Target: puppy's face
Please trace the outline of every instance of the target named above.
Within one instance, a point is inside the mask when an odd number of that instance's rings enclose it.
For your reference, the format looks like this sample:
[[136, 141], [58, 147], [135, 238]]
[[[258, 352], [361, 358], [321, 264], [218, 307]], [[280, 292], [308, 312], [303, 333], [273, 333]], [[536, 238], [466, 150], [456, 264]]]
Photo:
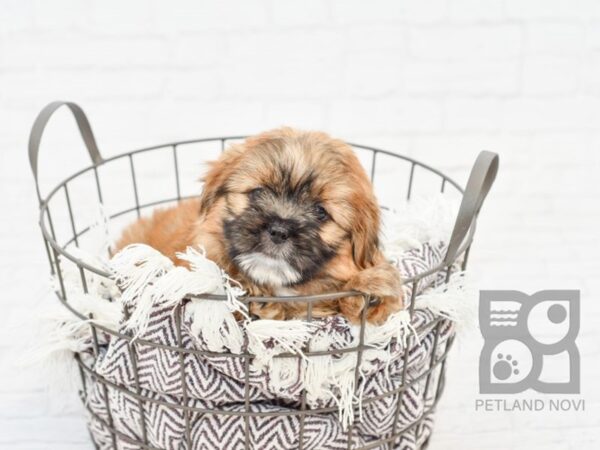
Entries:
[[308, 172], [305, 179], [291, 180], [289, 174], [283, 172], [280, 180], [263, 179], [256, 186], [243, 194], [245, 198], [239, 200], [239, 204], [244, 203], [243, 209], [229, 208], [224, 223], [224, 234], [229, 256], [238, 267], [256, 283], [274, 286], [288, 286], [304, 282], [313, 277], [335, 253], [337, 246], [336, 240], [326, 240], [323, 235], [331, 219], [321, 196], [313, 188], [314, 182]]
[[325, 274], [336, 262], [365, 267], [376, 250], [379, 221], [378, 209], [370, 183], [356, 156], [347, 145], [322, 133], [302, 132], [285, 128], [262, 134], [230, 148], [212, 166], [204, 180], [205, 186], [201, 200], [201, 211], [206, 220], [215, 220], [222, 229], [223, 245], [230, 261], [255, 284], [274, 287], [293, 287]]

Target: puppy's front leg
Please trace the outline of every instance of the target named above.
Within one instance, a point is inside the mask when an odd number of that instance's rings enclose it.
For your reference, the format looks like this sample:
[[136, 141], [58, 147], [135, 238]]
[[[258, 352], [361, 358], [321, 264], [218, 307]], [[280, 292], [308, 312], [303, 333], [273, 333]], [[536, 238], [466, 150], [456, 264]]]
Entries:
[[[403, 303], [400, 274], [396, 268], [389, 263], [385, 262], [363, 270], [352, 277], [345, 285], [345, 290], [354, 290], [377, 298], [378, 303], [368, 308], [367, 315], [367, 320], [372, 323], [379, 324], [385, 322], [389, 315], [402, 309]], [[352, 297], [340, 300], [340, 308], [342, 313], [354, 322], [360, 321], [361, 312], [364, 304], [364, 297]]]
[[[252, 302], [248, 304], [249, 309], [249, 313], [256, 318], [276, 320], [286, 320], [286, 313], [285, 304], [276, 302], [266, 303]], [[253, 296], [273, 296], [274, 292], [270, 289], [265, 287], [260, 287], [246, 280], [244, 287], [248, 295]]]

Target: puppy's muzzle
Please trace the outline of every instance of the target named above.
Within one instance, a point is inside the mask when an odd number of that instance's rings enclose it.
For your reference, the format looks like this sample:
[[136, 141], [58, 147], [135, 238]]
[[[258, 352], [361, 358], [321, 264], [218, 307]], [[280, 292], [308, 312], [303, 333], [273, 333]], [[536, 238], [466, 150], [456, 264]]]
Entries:
[[269, 236], [273, 243], [277, 244], [281, 244], [287, 241], [293, 231], [292, 226], [289, 222], [282, 220], [275, 220], [268, 225], [267, 230]]

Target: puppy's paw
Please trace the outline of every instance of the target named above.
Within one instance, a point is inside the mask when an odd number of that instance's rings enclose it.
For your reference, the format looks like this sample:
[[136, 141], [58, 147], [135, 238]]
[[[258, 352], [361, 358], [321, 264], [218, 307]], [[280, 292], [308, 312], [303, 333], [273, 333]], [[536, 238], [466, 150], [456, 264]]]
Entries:
[[260, 318], [258, 319], [286, 320], [286, 312], [284, 307], [282, 303], [262, 303], [252, 302], [249, 306], [249, 311], [251, 315]]
[[[364, 304], [364, 298], [361, 296], [357, 296], [355, 297], [349, 297], [343, 298], [339, 300], [339, 308], [341, 313], [349, 320], [354, 323], [360, 322], [361, 314]], [[348, 288], [348, 290], [355, 290], [357, 289]]]
[[387, 296], [379, 297], [374, 305], [369, 307], [367, 314], [367, 318], [370, 323], [379, 325], [384, 323], [390, 315], [403, 309], [403, 300], [401, 292], [398, 296]]
[[[403, 308], [402, 285], [399, 273], [391, 264], [385, 263], [363, 270], [350, 279], [345, 286], [345, 289], [361, 292], [373, 298], [373, 303], [368, 307], [367, 314], [367, 319], [370, 323], [379, 324], [383, 323], [392, 313], [399, 311]], [[350, 297], [345, 299], [340, 300], [340, 311], [353, 322], [359, 322], [364, 303], [364, 297]]]

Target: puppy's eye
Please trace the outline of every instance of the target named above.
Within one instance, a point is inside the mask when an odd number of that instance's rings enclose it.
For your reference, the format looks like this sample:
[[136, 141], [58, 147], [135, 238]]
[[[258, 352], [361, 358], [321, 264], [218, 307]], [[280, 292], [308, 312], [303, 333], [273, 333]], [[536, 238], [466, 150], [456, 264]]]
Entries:
[[265, 191], [265, 189], [260, 187], [258, 188], [252, 189], [252, 190], [248, 192], [248, 193], [250, 200], [255, 200], [259, 198]]
[[318, 203], [315, 207], [315, 213], [319, 221], [325, 221], [329, 218], [329, 214], [323, 206], [319, 204]]

